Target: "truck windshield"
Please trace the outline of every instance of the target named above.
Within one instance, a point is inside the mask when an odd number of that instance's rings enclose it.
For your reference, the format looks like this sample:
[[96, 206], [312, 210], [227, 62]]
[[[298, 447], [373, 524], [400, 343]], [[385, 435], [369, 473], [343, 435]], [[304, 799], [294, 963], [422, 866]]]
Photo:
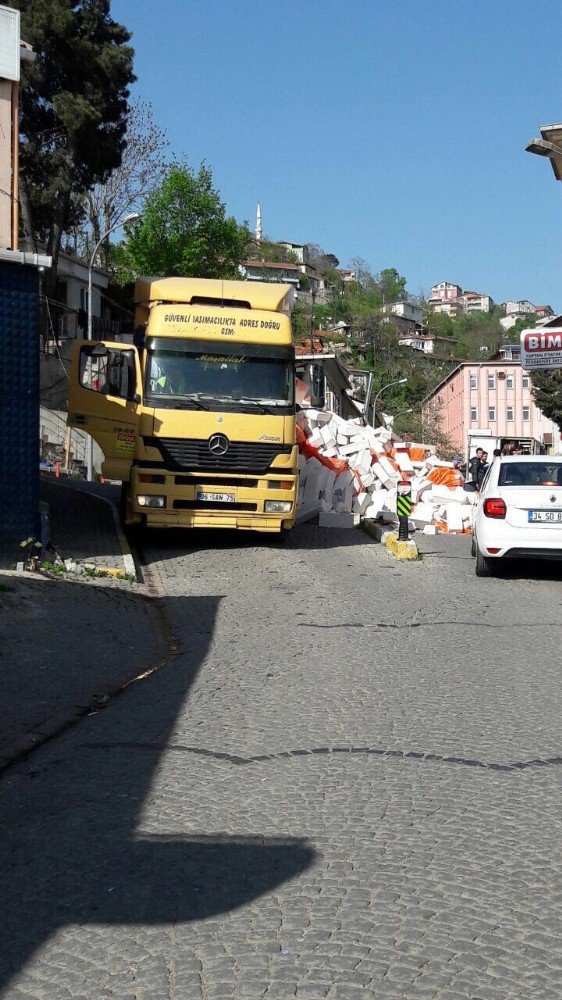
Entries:
[[157, 349], [149, 351], [147, 360], [146, 383], [147, 396], [158, 398], [158, 405], [173, 407], [191, 398], [201, 400], [249, 403], [266, 403], [270, 406], [290, 406], [294, 397], [294, 372], [292, 363], [284, 359], [255, 357], [245, 354], [227, 354], [215, 353], [212, 346], [208, 352], [197, 352]]

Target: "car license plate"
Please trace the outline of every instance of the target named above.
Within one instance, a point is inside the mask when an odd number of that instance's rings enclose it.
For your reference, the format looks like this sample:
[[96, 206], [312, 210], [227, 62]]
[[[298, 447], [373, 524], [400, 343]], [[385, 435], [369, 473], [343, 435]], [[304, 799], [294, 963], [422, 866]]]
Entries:
[[528, 521], [531, 523], [539, 523], [562, 524], [562, 510], [550, 510], [548, 511], [545, 510], [541, 511], [528, 511]]
[[214, 503], [215, 502], [228, 503], [235, 502], [235, 495], [228, 493], [202, 492], [197, 492], [196, 497], [197, 501]]

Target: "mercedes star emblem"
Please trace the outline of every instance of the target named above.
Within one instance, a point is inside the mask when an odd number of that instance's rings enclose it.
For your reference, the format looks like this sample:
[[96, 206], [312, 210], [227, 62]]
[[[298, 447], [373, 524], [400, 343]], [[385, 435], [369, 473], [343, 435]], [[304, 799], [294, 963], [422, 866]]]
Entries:
[[208, 446], [212, 455], [219, 457], [225, 455], [229, 447], [229, 442], [226, 436], [222, 434], [215, 434], [209, 439]]
[[552, 495], [550, 498], [550, 501], [553, 503], [555, 503], [557, 499], [556, 495]]

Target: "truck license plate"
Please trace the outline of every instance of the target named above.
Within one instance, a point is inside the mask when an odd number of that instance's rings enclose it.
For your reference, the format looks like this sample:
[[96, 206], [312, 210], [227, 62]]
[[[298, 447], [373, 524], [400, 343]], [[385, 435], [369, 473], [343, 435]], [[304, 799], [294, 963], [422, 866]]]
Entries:
[[197, 492], [196, 496], [196, 500], [202, 502], [222, 502], [226, 503], [235, 502], [235, 495], [228, 493], [201, 492]]
[[528, 519], [530, 523], [539, 523], [562, 524], [562, 510], [554, 510], [550, 511], [528, 511]]

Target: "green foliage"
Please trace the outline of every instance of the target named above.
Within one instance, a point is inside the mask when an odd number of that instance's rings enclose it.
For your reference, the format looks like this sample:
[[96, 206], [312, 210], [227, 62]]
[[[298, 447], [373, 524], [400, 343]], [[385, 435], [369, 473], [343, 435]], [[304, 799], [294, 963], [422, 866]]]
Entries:
[[[460, 315], [454, 318], [443, 313], [438, 313], [425, 306], [424, 324], [435, 335], [449, 338], [456, 342], [452, 347], [455, 357], [470, 360], [484, 360], [495, 352], [501, 344], [504, 332], [499, 321], [502, 315], [501, 309], [497, 306], [489, 313], [478, 311]], [[445, 353], [441, 343], [436, 353]]]
[[[84, 194], [96, 183], [103, 182], [120, 163], [125, 145], [129, 89], [133, 80], [133, 49], [129, 46], [130, 32], [111, 18], [109, 0], [11, 0], [11, 5], [21, 10], [21, 34], [35, 49], [36, 62], [23, 64], [23, 84], [21, 93], [20, 148], [22, 217], [26, 234], [33, 248], [38, 238], [46, 242], [46, 252], [54, 256], [55, 270], [63, 231], [82, 216]], [[55, 281], [56, 275], [51, 273], [49, 280]]]
[[272, 263], [290, 263], [295, 264], [299, 263], [298, 257], [295, 252], [280, 244], [268, 239], [262, 239], [259, 243], [252, 237], [250, 237], [247, 252], [248, 259]]
[[562, 431], [562, 369], [557, 369], [549, 372], [545, 371], [537, 371], [532, 373], [533, 396], [537, 405], [543, 412], [546, 417], [554, 421]]
[[160, 187], [148, 196], [142, 210], [142, 217], [128, 232], [123, 243], [116, 251], [116, 261], [119, 280], [125, 282], [138, 275], [192, 276], [214, 278], [227, 278], [238, 277], [238, 267], [245, 256], [249, 234], [246, 226], [238, 224], [233, 217], [227, 217], [225, 207], [218, 191], [214, 189], [211, 169], [203, 163], [196, 174], [186, 163], [173, 163], [167, 169]]

